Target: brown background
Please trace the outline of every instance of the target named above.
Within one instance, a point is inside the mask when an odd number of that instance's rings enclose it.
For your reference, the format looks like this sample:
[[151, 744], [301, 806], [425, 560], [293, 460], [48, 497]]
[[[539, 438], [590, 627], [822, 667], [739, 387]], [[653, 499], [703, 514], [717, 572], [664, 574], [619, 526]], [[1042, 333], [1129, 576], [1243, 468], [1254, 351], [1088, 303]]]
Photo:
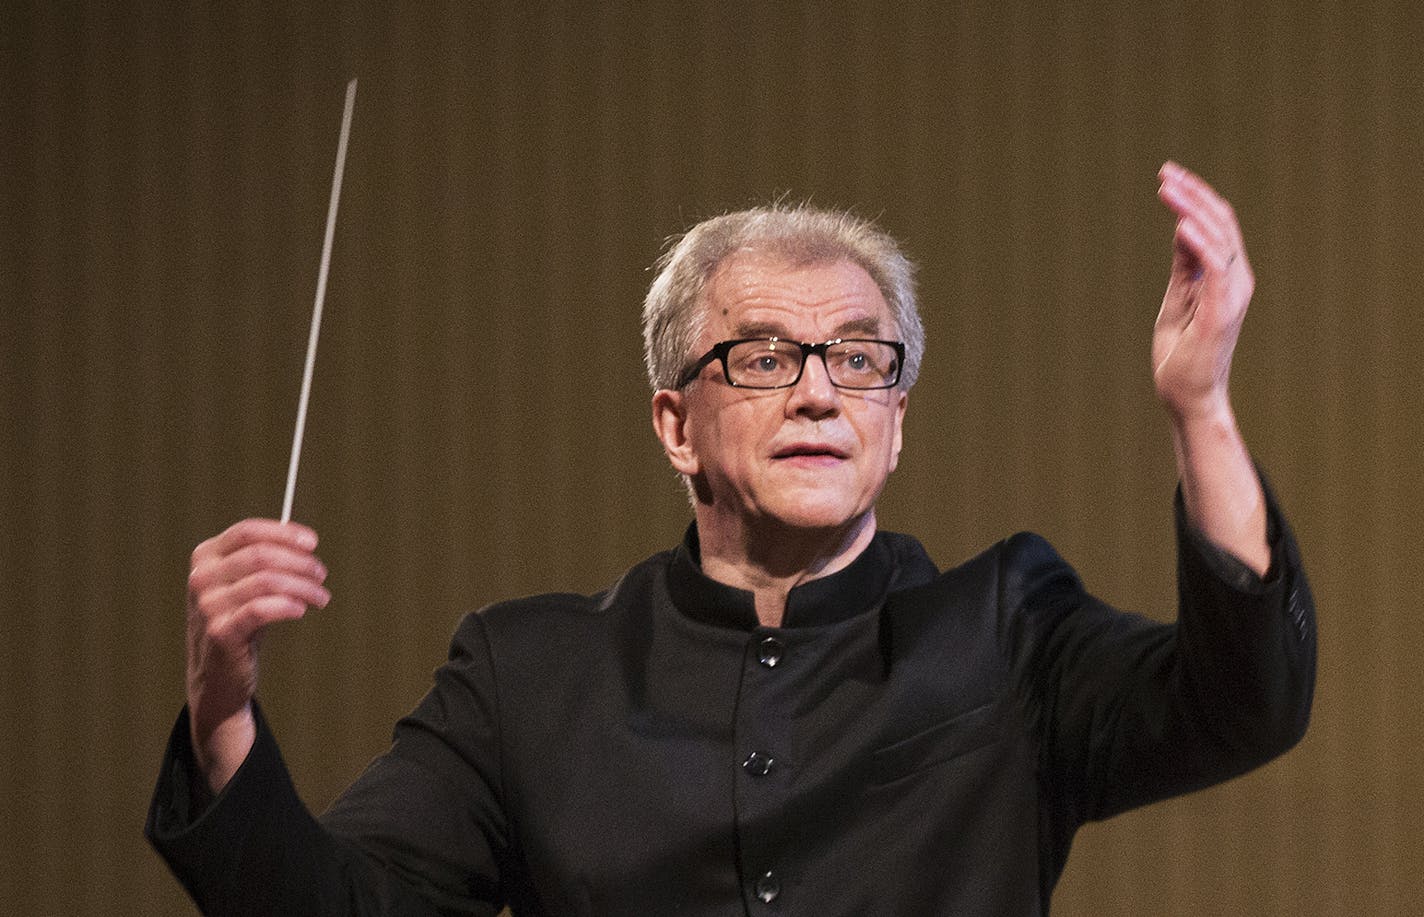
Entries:
[[361, 80], [296, 512], [321, 531], [336, 597], [329, 609], [270, 638], [262, 694], [304, 796], [320, 809], [385, 743], [391, 722], [418, 699], [460, 613], [504, 596], [555, 589], [592, 590], [680, 535], [689, 511], [648, 427], [637, 309], [662, 239], [701, 216], [782, 195], [856, 207], [900, 236], [920, 263], [930, 354], [912, 399], [907, 450], [883, 503], [883, 524], [916, 533], [945, 566], [1022, 527], [1048, 534], [1097, 592], [1126, 607], [1172, 613], [1171, 450], [1146, 370], [1150, 328], [1165, 276], [1171, 221], [1154, 198], [1154, 169], [1170, 155], [1202, 171], [1238, 205], [1260, 282], [1234, 376], [1240, 421], [1296, 524], [1321, 605], [1321, 671], [1314, 726], [1297, 751], [1246, 779], [1084, 830], [1056, 899], [1056, 914], [1408, 914], [1424, 899], [1420, 596], [1421, 268], [1423, 18], [1413, 2], [1279, 3], [955, 4], [322, 4], [222, 5], [6, 3], [0, 16], [0, 549], [0, 911], [30, 915], [192, 913], [139, 832], [162, 744], [182, 696], [182, 586], [190, 547], [240, 516], [279, 513], [345, 79]]

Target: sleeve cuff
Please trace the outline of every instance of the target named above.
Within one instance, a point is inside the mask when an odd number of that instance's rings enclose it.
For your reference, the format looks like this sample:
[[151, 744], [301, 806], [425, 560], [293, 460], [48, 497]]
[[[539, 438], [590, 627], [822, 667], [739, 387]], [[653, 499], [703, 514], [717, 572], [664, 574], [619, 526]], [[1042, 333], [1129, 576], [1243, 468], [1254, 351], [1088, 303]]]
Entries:
[[185, 706], [177, 719], [166, 750], [145, 826], [145, 835], [199, 905], [225, 896], [228, 882], [241, 881], [240, 865], [252, 835], [277, 827], [315, 824], [296, 792], [276, 742], [257, 704], [253, 703], [257, 729], [252, 750], [220, 794], [212, 794], [196, 765], [190, 738], [189, 713]]
[[1258, 468], [1257, 473], [1265, 499], [1267, 536], [1270, 559], [1266, 574], [1261, 576], [1230, 552], [1219, 546], [1188, 521], [1180, 483], [1176, 488], [1174, 503], [1179, 540], [1182, 545], [1189, 546], [1207, 570], [1221, 582], [1240, 592], [1257, 593], [1268, 591], [1279, 578], [1285, 559], [1285, 527], [1274, 495], [1263, 473]]

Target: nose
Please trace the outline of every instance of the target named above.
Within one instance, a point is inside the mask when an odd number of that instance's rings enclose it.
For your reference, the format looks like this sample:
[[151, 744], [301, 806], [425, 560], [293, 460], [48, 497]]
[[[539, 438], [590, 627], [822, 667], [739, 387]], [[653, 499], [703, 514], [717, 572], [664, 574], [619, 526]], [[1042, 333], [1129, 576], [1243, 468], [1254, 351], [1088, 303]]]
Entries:
[[825, 361], [819, 354], [807, 356], [800, 379], [791, 388], [786, 407], [788, 416], [804, 416], [814, 420], [836, 415], [840, 407], [840, 391], [831, 383]]

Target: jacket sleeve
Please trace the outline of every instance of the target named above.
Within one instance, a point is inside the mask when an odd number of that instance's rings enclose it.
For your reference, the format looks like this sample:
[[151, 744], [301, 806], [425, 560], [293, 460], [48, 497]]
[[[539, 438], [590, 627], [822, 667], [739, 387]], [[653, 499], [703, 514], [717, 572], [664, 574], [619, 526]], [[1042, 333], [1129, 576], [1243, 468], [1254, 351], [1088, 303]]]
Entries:
[[320, 819], [313, 818], [296, 793], [269, 726], [257, 708], [258, 737], [246, 760], [220, 795], [208, 800], [193, 759], [186, 708], [181, 714], [170, 738], [145, 828], [146, 835], [205, 915], [381, 915], [385, 917], [433, 917], [447, 915], [496, 915], [503, 905], [499, 863], [504, 827], [498, 799], [498, 754], [488, 659], [478, 622], [470, 615], [457, 633], [448, 663], [437, 671], [434, 686], [414, 711], [397, 724], [392, 748], [373, 762]]
[[1015, 535], [1006, 549], [1001, 600], [1016, 650], [1013, 665], [1040, 741], [1040, 775], [1056, 808], [1057, 831], [1070, 833], [1082, 823], [1229, 779], [1268, 761], [1292, 747], [1305, 733], [1313, 697], [1316, 649], [1313, 602], [1295, 541], [1266, 487], [1271, 564], [1264, 579], [1190, 528], [1178, 493], [1177, 512], [1179, 618], [1171, 625], [1114, 610], [1085, 592], [1076, 575], [1041, 538]]

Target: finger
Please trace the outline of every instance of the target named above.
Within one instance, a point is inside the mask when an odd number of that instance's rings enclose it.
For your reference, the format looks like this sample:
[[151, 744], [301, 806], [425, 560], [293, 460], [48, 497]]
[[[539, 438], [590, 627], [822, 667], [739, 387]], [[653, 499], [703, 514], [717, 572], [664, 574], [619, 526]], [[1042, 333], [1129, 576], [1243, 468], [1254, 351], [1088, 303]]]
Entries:
[[1185, 217], [1178, 221], [1174, 240], [1179, 249], [1188, 254], [1196, 267], [1220, 277], [1233, 265], [1239, 256], [1236, 250], [1216, 233], [1214, 227], [1194, 217]]
[[252, 642], [266, 627], [280, 622], [299, 619], [305, 615], [308, 605], [290, 596], [270, 595], [254, 599], [232, 613], [214, 621], [206, 630], [207, 640], [228, 647], [250, 646]]
[[196, 624], [198, 633], [223, 627], [226, 621], [251, 614], [254, 607], [260, 608], [274, 602], [281, 608], [292, 610], [298, 616], [304, 614], [308, 606], [325, 607], [331, 596], [321, 584], [293, 575], [263, 571], [234, 583], [210, 589], [193, 597], [189, 607], [190, 628]]
[[1239, 236], [1234, 215], [1227, 204], [1219, 199], [1202, 183], [1197, 182], [1195, 188], [1188, 177], [1164, 179], [1158, 190], [1158, 197], [1180, 218], [1193, 217], [1212, 226], [1213, 232], [1234, 243]]
[[1195, 218], [1200, 224], [1202, 215], [1200, 207], [1186, 197], [1179, 186], [1169, 182], [1165, 182], [1158, 188], [1158, 198], [1169, 207], [1177, 218], [1177, 232], [1174, 241], [1180, 241], [1176, 237], [1180, 235], [1180, 227], [1183, 221]]
[[285, 544], [297, 550], [311, 551], [317, 546], [317, 533], [309, 527], [296, 523], [284, 523], [271, 519], [249, 518], [236, 523], [218, 535], [202, 543], [194, 550], [194, 560], [230, 554], [246, 545], [262, 541], [269, 541]]
[[319, 581], [324, 580], [327, 574], [327, 569], [317, 556], [309, 551], [294, 549], [284, 544], [268, 542], [257, 542], [246, 546], [217, 560], [212, 565], [227, 582], [233, 582], [249, 574], [262, 570], [284, 571], [314, 578]]
[[196, 593], [235, 582], [249, 575], [262, 570], [282, 571], [310, 578], [319, 583], [326, 579], [327, 569], [316, 556], [308, 551], [294, 549], [285, 543], [257, 542], [244, 546], [231, 554], [215, 556], [196, 562], [189, 576], [189, 589]]
[[211, 596], [205, 596], [202, 602], [220, 613], [224, 610], [235, 610], [256, 600], [274, 596], [283, 596], [298, 600], [308, 606], [323, 608], [330, 602], [330, 593], [319, 581], [311, 578], [272, 570], [261, 570], [245, 577], [221, 589], [214, 590]]
[[1204, 179], [1174, 162], [1168, 161], [1159, 172], [1161, 183], [1158, 195], [1181, 216], [1193, 213], [1214, 224], [1218, 231], [1236, 247], [1241, 247], [1243, 240], [1237, 216], [1229, 202], [1218, 193]]

